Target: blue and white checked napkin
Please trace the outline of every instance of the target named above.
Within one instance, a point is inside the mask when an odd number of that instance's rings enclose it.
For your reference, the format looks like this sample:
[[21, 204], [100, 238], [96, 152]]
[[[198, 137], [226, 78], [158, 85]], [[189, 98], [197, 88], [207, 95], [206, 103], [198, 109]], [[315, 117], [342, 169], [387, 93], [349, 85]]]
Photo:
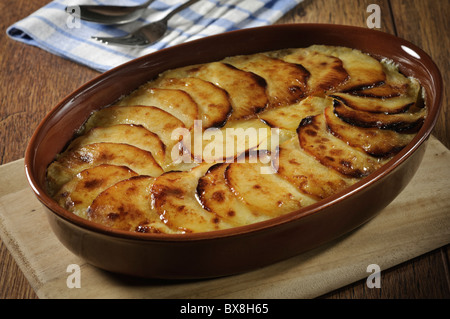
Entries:
[[9, 27], [6, 32], [12, 39], [39, 47], [54, 54], [74, 61], [99, 71], [103, 72], [130, 60], [166, 47], [211, 35], [233, 30], [272, 24], [303, 0], [202, 0], [173, 16], [169, 21], [169, 30], [165, 37], [158, 42], [148, 47], [140, 48], [109, 46], [92, 39], [91, 36], [122, 36], [136, 29], [145, 24], [162, 18], [175, 8], [185, 1], [177, 0], [156, 0], [152, 2], [141, 19], [125, 25], [117, 26], [106, 26], [84, 21], [76, 21], [74, 17], [65, 11], [65, 7], [83, 4], [108, 4], [135, 5], [145, 2], [144, 0], [55, 0], [40, 9]]

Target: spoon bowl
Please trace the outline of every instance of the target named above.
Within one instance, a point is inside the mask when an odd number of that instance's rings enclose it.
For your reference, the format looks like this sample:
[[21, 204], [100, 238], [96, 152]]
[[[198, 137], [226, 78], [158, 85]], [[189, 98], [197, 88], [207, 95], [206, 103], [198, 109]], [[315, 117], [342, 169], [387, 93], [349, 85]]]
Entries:
[[137, 6], [92, 5], [86, 5], [70, 6], [66, 7], [66, 12], [73, 14], [73, 16], [82, 20], [106, 25], [117, 24], [124, 24], [132, 22], [140, 18], [148, 7], [154, 0], [149, 0], [142, 4]]
[[181, 5], [177, 7], [160, 20], [147, 24], [132, 32], [124, 36], [116, 37], [101, 37], [93, 36], [92, 38], [106, 44], [118, 45], [127, 46], [135, 46], [139, 47], [151, 45], [159, 40], [164, 36], [166, 32], [168, 27], [167, 23], [170, 18], [177, 13], [191, 5], [199, 1], [200, 0], [190, 0]]

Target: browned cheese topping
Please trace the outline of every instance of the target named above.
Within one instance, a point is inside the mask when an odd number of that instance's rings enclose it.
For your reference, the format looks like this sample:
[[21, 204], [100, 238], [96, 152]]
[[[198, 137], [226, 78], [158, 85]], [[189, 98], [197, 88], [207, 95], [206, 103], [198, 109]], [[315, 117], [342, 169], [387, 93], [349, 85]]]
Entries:
[[48, 192], [61, 206], [79, 216], [111, 228], [134, 232], [179, 234], [219, 230], [246, 225], [294, 212], [343, 190], [379, 169], [411, 141], [421, 126], [427, 114], [423, 90], [416, 79], [404, 76], [393, 62], [379, 60], [357, 50], [341, 47], [314, 45], [307, 48], [286, 49], [249, 55], [228, 57], [220, 61], [189, 66], [166, 71], [113, 104], [102, 108], [92, 114], [66, 149], [49, 165], [47, 173]]

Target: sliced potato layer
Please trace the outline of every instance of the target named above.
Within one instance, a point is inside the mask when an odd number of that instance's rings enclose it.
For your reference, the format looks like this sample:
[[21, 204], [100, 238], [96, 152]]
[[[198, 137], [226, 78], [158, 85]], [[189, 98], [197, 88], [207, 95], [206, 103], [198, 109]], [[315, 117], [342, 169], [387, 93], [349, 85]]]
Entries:
[[226, 181], [233, 193], [249, 207], [252, 211], [272, 218], [290, 212], [298, 210], [315, 202], [313, 199], [301, 193], [292, 185], [288, 183], [277, 174], [269, 174], [265, 173], [265, 168], [267, 168], [267, 164], [263, 164], [259, 161], [256, 163], [231, 163], [225, 172], [225, 177]]
[[307, 82], [308, 88], [308, 93], [314, 95], [320, 95], [328, 91], [333, 91], [348, 79], [349, 75], [343, 66], [343, 61], [334, 56], [311, 50], [304, 48], [290, 50], [281, 58], [285, 61], [302, 65], [309, 73], [310, 75]]
[[163, 173], [162, 169], [154, 159], [151, 153], [133, 146], [127, 144], [113, 143], [94, 143], [73, 150], [66, 153], [51, 164], [48, 169], [48, 181], [49, 192], [53, 194], [60, 189], [63, 185], [71, 180], [75, 175], [84, 170], [90, 168], [103, 164], [108, 164], [120, 166], [125, 166], [137, 173], [143, 175], [158, 176]]
[[172, 233], [172, 230], [165, 225], [159, 218], [159, 215], [151, 208], [151, 188], [154, 181], [153, 177], [142, 175], [123, 180], [105, 190], [97, 196], [88, 210], [87, 215], [87, 219], [115, 229], [145, 233]]
[[226, 91], [207, 81], [192, 77], [185, 78], [167, 78], [157, 83], [157, 86], [162, 88], [177, 89], [187, 92], [197, 104], [199, 109], [199, 117], [202, 121], [203, 130], [212, 127], [221, 127], [226, 123], [232, 111], [232, 107], [228, 95]]
[[342, 91], [363, 87], [377, 85], [386, 80], [386, 75], [380, 62], [374, 58], [358, 50], [344, 47], [338, 47], [319, 45], [315, 45], [308, 47], [308, 50], [318, 52], [327, 55], [333, 56], [341, 60], [344, 68], [348, 74], [348, 79], [337, 88]]
[[232, 192], [225, 179], [225, 172], [229, 165], [228, 163], [220, 163], [214, 165], [207, 171], [205, 175], [200, 178], [197, 187], [197, 195], [202, 205], [205, 209], [218, 215], [222, 219], [232, 226], [240, 226], [250, 224], [258, 221], [267, 220], [267, 216], [258, 211], [253, 211]]
[[228, 93], [232, 106], [232, 112], [229, 120], [245, 119], [255, 117], [257, 113], [263, 111], [269, 105], [269, 100], [266, 91], [266, 83], [264, 79], [254, 73], [240, 70], [228, 64], [220, 62], [215, 62], [197, 66], [189, 67], [168, 71], [162, 75], [163, 78], [180, 77], [195, 77], [212, 83], [223, 89]]
[[107, 188], [124, 179], [127, 179], [138, 174], [124, 166], [119, 166], [104, 164], [98, 166], [84, 170], [79, 173], [59, 190], [55, 196], [61, 206], [81, 217], [86, 218], [87, 209], [98, 194]]
[[279, 154], [279, 163], [278, 174], [295, 186], [302, 192], [309, 195], [318, 200], [325, 198], [353, 184], [358, 179], [346, 177], [335, 170], [329, 169], [303, 150], [300, 146], [298, 138], [295, 137], [280, 145]]
[[94, 112], [85, 125], [85, 130], [87, 131], [94, 127], [106, 127], [118, 124], [126, 124], [141, 125], [150, 131], [158, 135], [166, 146], [174, 143], [173, 139], [171, 137], [173, 129], [186, 127], [185, 126], [182, 121], [165, 111], [152, 106], [143, 106], [136, 105], [132, 106], [113, 106], [101, 109], [101, 110]]
[[107, 127], [96, 127], [90, 130], [85, 134], [75, 139], [68, 147], [66, 152], [90, 144], [106, 142], [128, 144], [150, 152], [158, 163], [158, 164], [163, 165], [165, 157], [165, 145], [158, 136], [140, 125], [120, 124]]
[[400, 134], [390, 130], [381, 130], [377, 128], [363, 128], [351, 125], [338, 118], [334, 113], [332, 107], [328, 107], [324, 112], [327, 126], [333, 135], [339, 138], [347, 143], [351, 146], [358, 148], [375, 157], [387, 157], [396, 153], [404, 147], [411, 141], [415, 134]]
[[198, 232], [230, 228], [231, 226], [223, 220], [218, 215], [203, 208], [196, 195], [196, 191], [199, 178], [203, 176], [212, 164], [205, 164], [186, 171], [181, 172], [175, 171], [166, 173], [158, 177], [155, 181], [152, 187], [152, 195], [154, 208], [163, 222], [174, 231], [189, 232]]
[[198, 108], [197, 103], [193, 100], [189, 94], [181, 90], [175, 89], [167, 89], [148, 87], [148, 85], [144, 85], [132, 93], [121, 100], [115, 105], [122, 106], [131, 106], [136, 105], [153, 106], [163, 110], [172, 115], [181, 121], [182, 121], [186, 128], [192, 129], [194, 125], [194, 121], [198, 119]]
[[309, 76], [309, 72], [305, 68], [300, 65], [286, 62], [279, 59], [269, 57], [263, 54], [255, 54], [253, 55], [238, 56], [225, 59], [224, 62], [230, 64], [239, 69], [254, 73], [264, 78], [267, 84], [267, 91], [270, 103], [270, 107], [275, 107], [284, 106], [299, 102], [299, 100], [305, 96], [307, 88], [306, 83]]
[[403, 133], [413, 133], [417, 132], [424, 122], [427, 112], [426, 108], [421, 109], [417, 112], [411, 113], [410, 112], [395, 114], [374, 113], [372, 112], [362, 111], [353, 109], [338, 101], [335, 101], [334, 106], [334, 111], [341, 119], [350, 124], [361, 127], [371, 127], [381, 129], [387, 129]]
[[296, 211], [341, 192], [380, 168], [412, 140], [427, 116], [426, 97], [418, 81], [402, 74], [396, 64], [385, 59], [380, 61], [358, 50], [337, 46], [313, 45], [306, 48], [288, 48], [274, 51], [228, 57], [221, 60], [167, 70], [111, 105], [94, 112], [67, 147], [48, 167], [47, 178], [49, 193], [59, 205], [79, 216], [111, 228], [135, 232], [179, 234], [224, 230], [260, 222]]
[[259, 117], [272, 127], [275, 127], [288, 130], [296, 130], [302, 119], [309, 116], [314, 115], [321, 114], [326, 107], [332, 105], [333, 101], [331, 98], [325, 98], [310, 96], [298, 103], [288, 106], [275, 109], [269, 110], [260, 114]]
[[[405, 112], [415, 104], [419, 97], [420, 86], [417, 81], [411, 81], [406, 94], [392, 97], [384, 97], [380, 98], [378, 97], [360, 96], [348, 93], [333, 93], [332, 97], [339, 99], [345, 104], [350, 107], [357, 110], [380, 113], [393, 114]], [[392, 90], [389, 94], [393, 96], [395, 91]], [[365, 92], [365, 90], [361, 90], [360, 92]]]
[[171, 156], [173, 148], [176, 147], [180, 139], [179, 134], [174, 134], [176, 130], [186, 128], [183, 122], [167, 112], [156, 107], [152, 106], [111, 106], [94, 112], [85, 124], [85, 131], [89, 131], [91, 128], [98, 127], [107, 127], [118, 124], [126, 124], [141, 125], [151, 132], [155, 133], [161, 140], [164, 144], [166, 149], [165, 156], [166, 156], [163, 167], [169, 166], [172, 161]]
[[300, 125], [297, 131], [301, 147], [307, 152], [313, 156], [324, 165], [350, 177], [360, 178], [368, 175], [382, 166], [383, 162], [378, 159], [372, 157], [361, 151], [350, 146], [345, 142], [334, 136], [328, 131], [326, 123], [325, 116], [322, 114], [305, 119]]
[[408, 78], [399, 72], [397, 65], [392, 62], [385, 59], [382, 64], [383, 70], [386, 75], [386, 79], [383, 83], [371, 87], [367, 87], [359, 88], [356, 90], [350, 92], [353, 94], [359, 96], [371, 97], [384, 98], [388, 98], [395, 97], [403, 95], [407, 95], [408, 91], [411, 85], [416, 85], [417, 81], [411, 78]]
[[204, 162], [212, 163], [215, 162], [231, 162], [242, 155], [247, 153], [260, 147], [266, 146], [270, 147], [271, 129], [268, 125], [259, 119], [255, 119], [234, 121], [219, 129], [209, 130], [202, 135], [202, 156]]

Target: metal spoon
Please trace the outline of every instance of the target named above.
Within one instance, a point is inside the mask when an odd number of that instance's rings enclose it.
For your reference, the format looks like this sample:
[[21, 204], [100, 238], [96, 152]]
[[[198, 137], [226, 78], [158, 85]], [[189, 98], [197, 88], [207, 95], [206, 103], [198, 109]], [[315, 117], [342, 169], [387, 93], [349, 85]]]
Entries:
[[138, 29], [125, 36], [117, 37], [99, 37], [93, 36], [92, 38], [99, 41], [108, 44], [132, 46], [146, 46], [154, 43], [164, 36], [167, 30], [167, 24], [169, 19], [175, 14], [200, 0], [190, 0], [177, 7], [170, 12], [162, 19], [145, 25]]
[[71, 13], [75, 17], [87, 21], [103, 24], [125, 24], [136, 20], [141, 17], [146, 9], [154, 0], [150, 0], [138, 6], [132, 6], [86, 5], [70, 6], [66, 7], [66, 12]]

